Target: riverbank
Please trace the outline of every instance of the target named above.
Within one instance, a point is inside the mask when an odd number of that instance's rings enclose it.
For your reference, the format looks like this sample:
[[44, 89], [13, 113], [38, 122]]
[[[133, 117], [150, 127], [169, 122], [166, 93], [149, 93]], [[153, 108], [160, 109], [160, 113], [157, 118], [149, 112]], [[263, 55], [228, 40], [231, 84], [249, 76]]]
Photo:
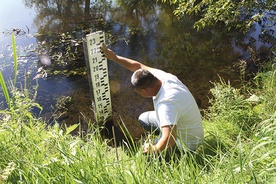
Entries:
[[88, 132], [85, 136], [73, 136], [69, 134], [79, 125], [73, 125], [64, 129], [57, 125], [47, 126], [40, 117], [35, 117], [29, 112], [32, 107], [40, 108], [39, 104], [35, 103], [25, 92], [17, 89], [11, 92], [13, 99], [10, 108], [1, 111], [0, 138], [1, 143], [0, 156], [0, 182], [9, 183], [117, 183], [272, 183], [276, 181], [274, 174], [276, 170], [275, 166], [276, 142], [275, 138], [276, 126], [276, 57], [271, 62], [264, 66], [262, 72], [257, 74], [251, 83], [238, 89], [233, 87], [222, 79], [221, 82], [214, 83], [214, 87], [210, 91], [213, 97], [210, 101], [210, 106], [204, 114], [205, 143], [193, 155], [187, 154], [183, 155], [179, 161], [169, 164], [153, 160], [150, 165], [146, 157], [142, 155], [138, 145], [131, 149], [121, 147], [113, 148], [107, 145], [110, 140], [103, 140], [100, 133], [100, 127], [90, 126]]

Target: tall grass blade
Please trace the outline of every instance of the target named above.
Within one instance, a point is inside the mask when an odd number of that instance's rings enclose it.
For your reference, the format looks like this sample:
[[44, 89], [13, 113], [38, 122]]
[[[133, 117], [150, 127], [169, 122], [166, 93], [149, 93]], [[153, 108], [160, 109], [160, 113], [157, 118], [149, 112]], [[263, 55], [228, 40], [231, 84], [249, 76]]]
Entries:
[[8, 91], [4, 78], [2, 74], [2, 71], [0, 71], [0, 83], [2, 87], [3, 92], [8, 106], [10, 109], [10, 100]]
[[12, 45], [14, 60], [14, 86], [16, 86], [16, 82], [18, 66], [17, 58], [16, 45], [14, 33], [12, 35]]

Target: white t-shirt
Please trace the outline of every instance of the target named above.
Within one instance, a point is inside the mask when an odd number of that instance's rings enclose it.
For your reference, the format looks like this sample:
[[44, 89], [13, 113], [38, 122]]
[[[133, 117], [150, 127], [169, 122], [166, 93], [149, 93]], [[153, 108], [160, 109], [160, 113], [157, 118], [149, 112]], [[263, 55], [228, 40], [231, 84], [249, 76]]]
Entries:
[[169, 73], [156, 69], [148, 70], [160, 80], [162, 81], [162, 85], [157, 95], [153, 99], [154, 108], [158, 119], [160, 123], [160, 130], [162, 126], [173, 125], [177, 125], [177, 145], [184, 149], [183, 143], [191, 150], [195, 150], [198, 145], [202, 143], [204, 137], [204, 133], [203, 128], [201, 116], [197, 105], [195, 100], [191, 93], [185, 85], [175, 76]]

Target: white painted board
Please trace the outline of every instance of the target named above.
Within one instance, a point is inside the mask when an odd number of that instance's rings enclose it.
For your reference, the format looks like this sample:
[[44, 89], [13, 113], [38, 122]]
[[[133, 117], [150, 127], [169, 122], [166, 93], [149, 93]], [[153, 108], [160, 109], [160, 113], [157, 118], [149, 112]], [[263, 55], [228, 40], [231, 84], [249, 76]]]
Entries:
[[89, 65], [93, 92], [95, 108], [95, 116], [97, 121], [99, 122], [103, 122], [107, 121], [111, 116], [112, 118], [112, 108], [110, 90], [108, 74], [108, 69], [107, 60], [101, 52], [100, 50], [100, 46], [104, 43], [105, 43], [105, 35], [103, 31], [99, 31], [86, 35], [87, 50], [88, 58]]

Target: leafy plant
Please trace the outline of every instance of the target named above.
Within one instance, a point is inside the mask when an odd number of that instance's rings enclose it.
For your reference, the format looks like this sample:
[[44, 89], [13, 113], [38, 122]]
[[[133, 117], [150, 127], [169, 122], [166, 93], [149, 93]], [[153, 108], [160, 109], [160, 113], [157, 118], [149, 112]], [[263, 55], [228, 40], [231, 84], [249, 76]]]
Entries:
[[212, 26], [217, 24], [222, 23], [229, 29], [241, 29], [245, 31], [249, 30], [254, 23], [261, 23], [266, 27], [270, 27], [275, 26], [275, 3], [273, 0], [259, 1], [232, 1], [226, 0], [208, 1], [204, 0], [200, 1], [194, 0], [183, 0], [179, 1], [175, 0], [161, 0], [164, 2], [169, 2], [176, 5], [177, 7], [174, 12], [178, 17], [182, 17], [185, 15], [195, 15], [199, 16], [199, 20], [194, 24], [194, 28], [201, 29], [207, 26]]
[[212, 94], [212, 98], [210, 100], [211, 105], [209, 109], [211, 116], [214, 117], [217, 115], [223, 119], [219, 120], [222, 122], [228, 122], [231, 124], [236, 125], [242, 130], [246, 130], [249, 134], [254, 124], [260, 121], [259, 113], [253, 110], [258, 103], [250, 100], [249, 101], [247, 95], [244, 95], [240, 89], [233, 88], [230, 84], [226, 84], [221, 78], [221, 83], [215, 83], [213, 88], [210, 90]]

